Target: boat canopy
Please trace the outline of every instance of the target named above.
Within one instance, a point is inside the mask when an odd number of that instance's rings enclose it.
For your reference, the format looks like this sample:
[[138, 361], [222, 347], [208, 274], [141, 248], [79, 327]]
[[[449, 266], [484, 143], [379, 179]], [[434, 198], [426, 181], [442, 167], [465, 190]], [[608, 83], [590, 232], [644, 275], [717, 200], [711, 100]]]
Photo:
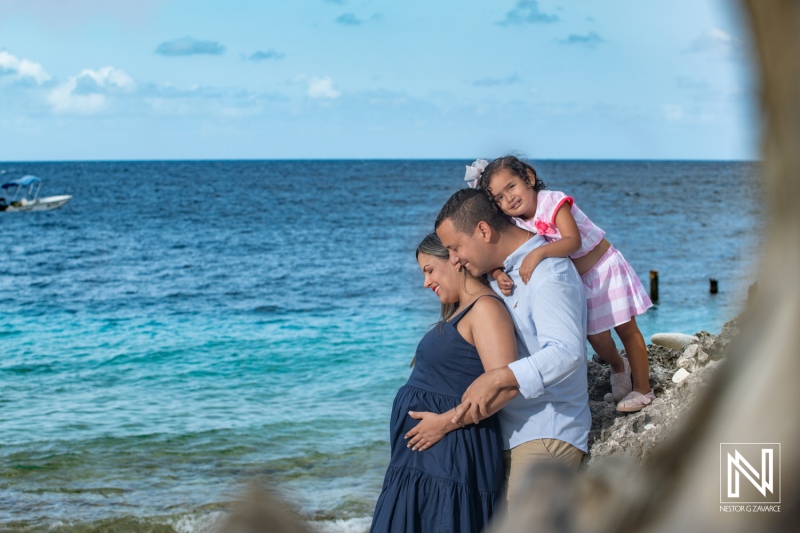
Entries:
[[2, 184], [1, 188], [6, 189], [17, 186], [25, 187], [29, 186], [34, 183], [41, 182], [41, 179], [35, 176], [31, 175], [27, 175], [22, 177], [3, 184]]

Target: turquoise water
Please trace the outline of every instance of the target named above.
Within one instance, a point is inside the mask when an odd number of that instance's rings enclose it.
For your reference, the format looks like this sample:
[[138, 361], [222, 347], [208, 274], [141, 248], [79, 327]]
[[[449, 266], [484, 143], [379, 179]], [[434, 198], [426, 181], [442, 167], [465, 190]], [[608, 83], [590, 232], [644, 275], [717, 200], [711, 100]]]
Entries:
[[[279, 162], [0, 163], [1, 179], [31, 172], [45, 178], [44, 194], [74, 194], [72, 202], [60, 210], [42, 213], [0, 213], [7, 244], [0, 261], [0, 344], [0, 531], [207, 531], [250, 482], [273, 486], [321, 531], [363, 531], [368, 523], [388, 459], [388, 419], [394, 393], [405, 380], [416, 343], [436, 317], [439, 303], [422, 287], [412, 253], [446, 198], [461, 185], [464, 161], [291, 161]], [[658, 331], [715, 331], [740, 309], [753, 276], [762, 217], [754, 178], [757, 167], [746, 163], [544, 161], [536, 166], [551, 188], [569, 192], [626, 256], [647, 285], [649, 269], [660, 271], [660, 302], [638, 321], [646, 338]], [[710, 277], [719, 280], [720, 294], [708, 294]]]

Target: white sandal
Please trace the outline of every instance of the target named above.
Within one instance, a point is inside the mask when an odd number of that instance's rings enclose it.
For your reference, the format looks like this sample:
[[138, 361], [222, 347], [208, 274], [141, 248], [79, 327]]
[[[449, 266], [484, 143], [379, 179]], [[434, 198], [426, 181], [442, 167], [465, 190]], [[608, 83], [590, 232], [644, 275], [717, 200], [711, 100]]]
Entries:
[[651, 403], [656, 398], [652, 390], [644, 395], [636, 391], [632, 391], [616, 405], [616, 410], [620, 412], [637, 412], [639, 411]]
[[610, 377], [610, 381], [613, 401], [618, 402], [627, 396], [632, 391], [631, 370], [627, 358], [623, 357], [624, 371], [617, 373], [612, 373]]

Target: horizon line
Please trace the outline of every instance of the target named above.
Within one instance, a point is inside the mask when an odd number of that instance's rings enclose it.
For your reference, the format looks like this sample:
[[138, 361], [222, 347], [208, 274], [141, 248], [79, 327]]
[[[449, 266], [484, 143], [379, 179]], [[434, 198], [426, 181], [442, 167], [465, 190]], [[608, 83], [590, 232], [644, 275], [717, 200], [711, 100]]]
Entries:
[[[473, 160], [475, 156], [466, 158], [450, 157], [437, 158], [425, 157], [420, 158], [406, 157], [344, 158], [214, 158], [136, 159], [51, 159], [29, 160], [7, 160], [0, 161], [0, 165], [48, 163], [141, 163], [172, 162], [292, 162], [296, 161], [327, 162], [348, 162], [359, 161], [363, 162], [396, 161], [466, 161]], [[762, 159], [709, 159], [689, 158], [685, 159], [677, 158], [672, 159], [658, 158], [523, 158], [529, 161], [615, 162], [728, 162], [761, 163]]]

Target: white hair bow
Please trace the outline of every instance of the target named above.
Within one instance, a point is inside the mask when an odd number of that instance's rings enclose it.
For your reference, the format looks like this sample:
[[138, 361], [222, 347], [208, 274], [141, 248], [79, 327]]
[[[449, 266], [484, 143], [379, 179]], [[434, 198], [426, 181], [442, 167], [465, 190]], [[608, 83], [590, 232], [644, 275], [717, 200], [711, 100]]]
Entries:
[[470, 188], [477, 188], [479, 180], [483, 172], [488, 165], [488, 161], [483, 159], [479, 159], [474, 161], [471, 165], [467, 166], [464, 178]]

